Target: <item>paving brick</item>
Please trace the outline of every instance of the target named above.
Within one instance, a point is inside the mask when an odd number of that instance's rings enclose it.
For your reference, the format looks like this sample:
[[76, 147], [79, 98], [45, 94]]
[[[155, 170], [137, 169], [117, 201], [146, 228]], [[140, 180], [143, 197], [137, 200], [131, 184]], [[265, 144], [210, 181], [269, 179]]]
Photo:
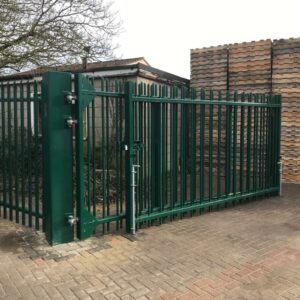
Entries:
[[90, 293], [91, 298], [94, 300], [100, 300], [105, 299], [105, 297], [100, 291], [97, 291]]
[[[0, 299], [85, 299], [137, 299], [141, 300], [152, 299], [216, 299], [221, 300], [226, 299], [300, 299], [300, 238], [299, 234], [300, 222], [300, 203], [298, 199], [300, 186], [285, 186], [285, 196], [281, 198], [275, 197], [232, 207], [202, 215], [175, 221], [164, 225], [140, 230], [132, 241], [120, 236], [110, 236], [94, 237], [85, 241], [51, 247], [47, 246], [43, 235], [10, 222], [0, 219]], [[7, 235], [16, 242], [16, 249], [10, 248], [9, 252], [1, 241], [7, 239]]]
[[130, 294], [134, 299], [139, 299], [144, 296], [148, 294], [151, 291], [148, 288], [144, 287], [142, 288], [141, 288]]

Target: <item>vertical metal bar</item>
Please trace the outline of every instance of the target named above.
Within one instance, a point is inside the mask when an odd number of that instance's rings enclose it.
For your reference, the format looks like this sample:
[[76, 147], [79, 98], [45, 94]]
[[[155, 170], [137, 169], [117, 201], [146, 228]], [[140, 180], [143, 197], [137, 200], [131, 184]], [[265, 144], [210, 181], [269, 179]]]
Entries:
[[[110, 159], [110, 148], [109, 150], [110, 144], [110, 132], [109, 125], [110, 127], [109, 107], [109, 97], [106, 97], [106, 143], [106, 173], [105, 171], [106, 179], [107, 201], [107, 216], [110, 216], [110, 167], [109, 163]], [[108, 91], [108, 80], [106, 80], [106, 91]], [[110, 227], [110, 223], [107, 223], [107, 229], [109, 232]]]
[[[174, 104], [173, 109], [173, 126], [172, 124], [173, 130], [173, 138], [172, 136], [173, 143], [173, 147], [172, 145], [173, 151], [173, 159], [172, 163], [173, 175], [172, 174], [173, 180], [173, 193], [172, 201], [173, 199], [172, 205], [172, 209], [176, 204], [177, 206], [178, 201], [177, 192], [178, 194], [177, 185], [177, 180], [178, 182], [177, 176], [178, 172], [177, 171], [178, 164], [178, 159], [177, 144], [178, 144], [177, 140], [178, 124], [177, 126], [178, 116], [178, 104]], [[173, 88], [173, 95], [174, 99], [177, 95], [176, 90], [177, 89]]]
[[[147, 176], [148, 196], [147, 194], [148, 200], [148, 204], [147, 202], [148, 210], [149, 215], [152, 211], [151, 201], [152, 197], [152, 180], [151, 176], [152, 172], [152, 166], [151, 162], [152, 152], [152, 141], [151, 137], [152, 119], [151, 114], [152, 110], [151, 105], [152, 107], [152, 103], [147, 103], [147, 147], [148, 151], [147, 160], [147, 166], [148, 172]], [[149, 95], [149, 92], [146, 94]]]
[[91, 106], [92, 112], [92, 117], [91, 115], [92, 121], [92, 155], [93, 153], [92, 162], [92, 169], [93, 187], [92, 185], [93, 190], [92, 194], [93, 212], [94, 217], [96, 214], [96, 126], [95, 101], [93, 101], [90, 106]]
[[13, 176], [12, 171], [13, 168], [12, 163], [12, 131], [12, 122], [11, 101], [12, 103], [11, 94], [11, 86], [12, 85], [8, 84], [7, 93], [7, 103], [8, 109], [7, 107], [8, 117], [8, 122], [7, 126], [8, 132], [8, 179], [8, 184], [9, 204], [9, 220], [13, 221], [13, 207], [12, 209], [13, 203], [13, 195], [12, 176]]
[[[0, 172], [0, 178], [2, 179], [3, 177], [4, 161], [2, 159], [2, 152], [4, 152], [4, 150], [3, 148], [0, 148], [1, 149], [0, 154], [1, 157], [0, 158], [1, 165]], [[0, 203], [0, 217], [2, 217], [3, 213], [3, 196], [5, 192], [3, 189], [3, 184], [2, 186], [2, 191], [0, 193], [1, 198]], [[0, 111], [2, 111], [2, 107], [1, 105], [3, 96], [2, 92], [2, 88], [3, 83], [0, 83]], [[1, 133], [1, 137], [0, 144], [2, 140], [6, 138], [2, 136], [2, 132], [0, 129]], [[0, 123], [1, 129], [3, 126], [3, 119], [1, 119], [1, 125]], [[2, 180], [1, 182], [0, 185], [2, 184]], [[1, 116], [1, 112], [0, 114]], [[2, 147], [2, 143], [1, 146]]]
[[[168, 119], [169, 105], [170, 104], [167, 103], [163, 104], [164, 109], [163, 112], [164, 123], [163, 128], [163, 141], [164, 145], [163, 147], [164, 151], [163, 156], [163, 175], [164, 179], [163, 190], [163, 201], [164, 205], [163, 210], [167, 206], [169, 202], [168, 199], [168, 191], [169, 187], [168, 176], [168, 162], [169, 158], [168, 153], [168, 134], [169, 136], [168, 129]], [[167, 91], [166, 90], [166, 86], [163, 86], [162, 93], [162, 98], [165, 99]]]
[[[191, 172], [190, 184], [191, 194], [190, 192], [191, 203], [193, 203], [196, 199], [196, 105], [192, 103], [191, 108], [191, 164], [190, 162]], [[196, 93], [195, 89], [192, 89], [191, 94], [191, 99], [194, 100], [196, 99]]]
[[22, 225], [25, 225], [25, 218], [26, 214], [25, 209], [25, 162], [24, 153], [25, 143], [24, 116], [24, 109], [25, 111], [24, 102], [25, 102], [24, 97], [24, 84], [22, 81], [20, 84], [20, 126], [21, 124], [20, 132], [20, 136], [21, 142], [20, 140], [21, 154], [21, 196], [22, 198], [21, 203], [22, 221]]
[[27, 163], [28, 173], [28, 187], [27, 185], [28, 191], [28, 212], [29, 210], [28, 217], [29, 227], [32, 227], [32, 165], [31, 140], [31, 132], [32, 128], [31, 119], [31, 86], [29, 82], [27, 82], [27, 133], [27, 149], [28, 159]]
[[[218, 151], [217, 158], [217, 197], [219, 198], [221, 195], [221, 189], [222, 191], [221, 184], [221, 163], [222, 151], [221, 147], [222, 139], [222, 107], [223, 107], [220, 103], [218, 106], [218, 134], [217, 149], [218, 147], [217, 153]], [[222, 93], [223, 92], [219, 91], [218, 98], [219, 101], [222, 101]]]
[[[148, 128], [148, 107], [147, 103], [143, 103], [144, 114], [143, 123], [143, 137], [144, 149], [143, 164], [142, 162], [143, 168], [143, 181], [144, 199], [143, 208], [146, 212], [148, 207], [147, 205], [148, 197], [148, 190], [149, 188], [147, 182], [148, 163], [147, 156], [149, 151], [148, 142], [148, 136], [147, 132]], [[142, 89], [141, 93], [144, 95], [144, 90]], [[143, 88], [143, 84], [142, 87]]]
[[[269, 176], [270, 174], [270, 187], [272, 187], [274, 186], [273, 182], [274, 178], [274, 171], [273, 167], [274, 161], [274, 128], [273, 123], [274, 109], [275, 108], [271, 107], [270, 112], [269, 127], [270, 125], [270, 140], [269, 144], [270, 154], [269, 152], [270, 158], [270, 165], [269, 167], [270, 171]], [[271, 96], [270, 99], [270, 103], [273, 104], [273, 96]]]
[[[241, 109], [241, 114], [240, 118], [241, 122], [240, 127], [240, 192], [243, 193], [244, 191], [244, 149], [244, 140], [245, 136], [244, 132], [245, 124], [245, 108], [242, 104]], [[242, 93], [241, 98], [241, 102], [244, 103], [245, 101], [245, 93]]]
[[[262, 116], [263, 114], [262, 123], [262, 135], [263, 133], [262, 142], [262, 182], [262, 188], [265, 189], [266, 187], [266, 177], [265, 179], [266, 171], [266, 146], [267, 142], [266, 133], [267, 130], [266, 125], [266, 118], [267, 108], [264, 106], [262, 109]], [[266, 103], [266, 96], [264, 93], [262, 101], [265, 105]]]
[[34, 123], [34, 156], [35, 160], [34, 165], [35, 163], [34, 170], [34, 184], [35, 206], [35, 227], [38, 231], [39, 229], [39, 209], [40, 205], [39, 192], [39, 159], [40, 155], [38, 146], [39, 142], [38, 123], [39, 119], [38, 100], [38, 91], [37, 82], [35, 81], [33, 85], [33, 107], [34, 119], [33, 117]]
[[281, 159], [281, 107], [282, 104], [281, 95], [277, 95], [277, 103], [281, 106], [279, 107], [277, 109], [277, 116], [276, 120], [277, 128], [277, 141], [276, 148], [277, 146], [278, 168], [278, 180], [277, 184], [279, 185], [279, 195], [282, 196], [282, 175], [283, 167]]
[[[160, 192], [161, 206], [161, 211], [163, 211], [165, 207], [166, 199], [166, 150], [165, 146], [166, 134], [165, 136], [166, 130], [166, 123], [165, 125], [166, 119], [166, 104], [162, 102], [161, 105], [161, 110], [160, 114], [161, 122], [161, 133], [160, 156], [161, 166], [160, 170], [161, 174], [161, 188]], [[159, 93], [159, 97], [160, 97], [162, 101], [164, 97], [164, 87], [160, 86]]]
[[[247, 125], [247, 165], [246, 184], [246, 191], [249, 192], [250, 192], [250, 188], [251, 164], [251, 147], [252, 141], [251, 137], [252, 127], [252, 107], [250, 106], [248, 106]], [[248, 102], [251, 102], [252, 98], [252, 94], [248, 94], [248, 96], [247, 98]]]
[[[263, 173], [263, 163], [262, 159], [263, 147], [263, 107], [260, 107], [259, 110], [259, 157], [258, 161], [259, 167], [259, 171], [258, 179], [259, 183], [258, 185], [259, 189], [263, 189], [262, 183]], [[264, 95], [260, 95], [259, 98], [259, 102], [262, 103], [263, 103], [263, 99]]]
[[[269, 183], [268, 186], [271, 187], [273, 186], [272, 182], [273, 178], [272, 170], [273, 158], [273, 132], [272, 121], [273, 109], [274, 108], [270, 107], [269, 112], [269, 118], [268, 122], [269, 128], [269, 133], [268, 137], [269, 137], [268, 145], [268, 149], [269, 161], [268, 167], [269, 175], [268, 174], [269, 181], [268, 179]], [[270, 96], [269, 101], [269, 103], [272, 103], [272, 96]]]
[[[124, 173], [124, 166], [123, 153], [122, 149], [123, 148], [119, 147], [119, 153], [120, 173], [120, 184], [119, 182], [120, 190], [120, 213], [123, 213], [124, 211], [124, 204], [123, 206], [124, 198], [124, 183], [123, 185], [124, 176], [126, 176]], [[125, 99], [123, 98], [122, 97], [119, 101], [119, 114], [120, 132], [119, 134], [120, 138], [119, 142], [121, 147], [121, 145], [121, 141], [123, 141], [124, 130], [123, 126], [124, 120], [123, 121], [124, 116], [123, 112], [125, 104]], [[120, 223], [120, 226], [122, 229], [123, 225], [123, 218]]]
[[[101, 176], [102, 178], [102, 195], [103, 199], [102, 204], [102, 217], [104, 218], [106, 215], [106, 168], [105, 164], [106, 160], [105, 151], [105, 103], [104, 101], [105, 97], [101, 96], [101, 141], [101, 150], [102, 170]], [[104, 85], [104, 81], [102, 77], [101, 82], [101, 89], [103, 92], [105, 88]], [[105, 223], [104, 225], [103, 223], [102, 228], [103, 234], [105, 230]]]
[[17, 87], [16, 82], [14, 82], [13, 85], [13, 99], [14, 105], [13, 109], [14, 127], [14, 140], [15, 158], [14, 156], [15, 163], [14, 167], [15, 169], [14, 174], [15, 172], [15, 184], [14, 188], [15, 192], [14, 195], [15, 199], [14, 203], [15, 207], [15, 219], [16, 223], [19, 223], [19, 158], [18, 135], [18, 116]]
[[[186, 104], [182, 103], [181, 102], [180, 108], [181, 106], [181, 123], [180, 127], [181, 127], [180, 131], [181, 135], [181, 143], [180, 147], [181, 161], [181, 168], [180, 166], [181, 174], [181, 207], [185, 205], [186, 203], [187, 198], [186, 179], [187, 174], [186, 169], [187, 165], [186, 164], [186, 159], [187, 155], [186, 150], [187, 143], [186, 134]], [[186, 95], [186, 91], [185, 88], [182, 88], [181, 93], [181, 98], [184, 99]]]
[[[205, 148], [205, 104], [201, 104], [200, 107], [200, 156], [200, 201], [204, 201], [205, 193], [205, 173], [204, 164], [205, 154], [204, 156]], [[205, 92], [202, 88], [200, 94], [200, 99], [205, 100]]]
[[[169, 105], [170, 104], [167, 103], [163, 104], [164, 109], [163, 114], [164, 122], [163, 139], [162, 139], [164, 144], [163, 149], [164, 150], [163, 155], [163, 167], [164, 165], [163, 172], [164, 181], [163, 186], [163, 201], [164, 205], [163, 209], [165, 209], [165, 206], [169, 204], [168, 197], [168, 190], [169, 186], [168, 177], [168, 162], [169, 158], [168, 153], [168, 119]], [[165, 99], [167, 91], [166, 90], [166, 86], [163, 86], [162, 94], [162, 98]]]
[[[174, 207], [174, 199], [175, 195], [174, 188], [174, 177], [175, 173], [174, 166], [174, 141], [174, 129], [175, 131], [174, 124], [175, 104], [171, 103], [170, 106], [170, 152], [170, 206], [171, 208]], [[170, 97], [173, 97], [173, 87], [170, 92]]]
[[[280, 139], [281, 135], [280, 130], [280, 123], [279, 125], [280, 117], [281, 107], [276, 107], [275, 110], [275, 117], [274, 121], [275, 131], [275, 169], [276, 177], [275, 186], [279, 187], [279, 193], [277, 194], [281, 195], [282, 194], [281, 177], [282, 172], [281, 171], [282, 165], [280, 153]], [[275, 95], [275, 103], [281, 105], [281, 100], [279, 95]]]
[[[277, 160], [275, 156], [275, 125], [274, 123], [276, 108], [272, 107], [270, 124], [271, 130], [271, 139], [270, 143], [271, 149], [271, 169], [270, 173], [271, 177], [271, 186], [274, 187], [275, 185], [275, 179], [277, 171], [276, 167], [277, 165]], [[272, 104], [275, 103], [275, 96], [271, 96], [271, 102]]]
[[[235, 106], [234, 105], [233, 112], [233, 164], [232, 187], [233, 194], [236, 194], [237, 190], [237, 108], [239, 107]], [[237, 102], [238, 100], [238, 95], [237, 91], [235, 91], [234, 96], [234, 102]]]
[[[262, 123], [263, 130], [262, 131], [263, 135], [263, 139], [262, 141], [263, 145], [262, 154], [262, 173], [263, 171], [262, 178], [262, 186], [264, 190], [266, 187], [266, 177], [265, 179], [266, 171], [266, 112], [267, 110], [265, 106], [262, 109], [263, 118]], [[264, 95], [262, 100], [265, 105], [266, 103], [266, 95]]]
[[[231, 192], [231, 166], [231, 153], [232, 125], [232, 106], [228, 105], [226, 108], [226, 163], [225, 161], [226, 166], [225, 191], [226, 195], [230, 194]], [[226, 97], [226, 102], [230, 101], [230, 95], [228, 90]]]
[[[139, 173], [138, 179], [139, 177], [139, 207], [137, 211], [138, 215], [140, 215], [141, 214], [144, 207], [145, 196], [144, 191], [144, 163], [143, 165], [144, 159], [144, 148], [139, 151], [139, 162], [140, 166]], [[138, 124], [139, 126], [139, 140], [141, 144], [144, 142], [144, 125], [143, 127], [145, 115], [144, 114], [144, 103], [138, 103], [137, 106], [138, 106], [139, 114]], [[142, 86], [140, 84], [139, 89], [139, 96], [141, 93], [141, 88]]]
[[[157, 122], [156, 105], [153, 103], [151, 103], [151, 129], [150, 127], [151, 135], [151, 139], [150, 137], [151, 145], [151, 177], [151, 212], [153, 212], [153, 209], [157, 207], [157, 203], [159, 203], [159, 198], [158, 200], [157, 195], [158, 185], [161, 183], [158, 181], [157, 174], [157, 167], [158, 167], [156, 163], [157, 161], [157, 135], [156, 128], [157, 130], [156, 123]], [[150, 97], [154, 97], [155, 96], [154, 85], [153, 83], [151, 86], [151, 90]]]
[[[267, 188], [270, 187], [270, 160], [271, 156], [270, 151], [270, 112], [271, 108], [267, 106], [266, 111], [266, 162], [265, 183]], [[268, 95], [266, 99], [266, 104], [270, 103], [270, 95]]]
[[[158, 185], [157, 183], [158, 188], [157, 193], [158, 202], [160, 211], [163, 211], [163, 206], [164, 208], [163, 201], [163, 175], [164, 177], [163, 170], [163, 148], [164, 144], [163, 133], [163, 128], [164, 122], [163, 124], [162, 107], [162, 103], [157, 103], [159, 104], [155, 104], [156, 108], [156, 130], [155, 128], [157, 138], [156, 155], [156, 163], [155, 161], [157, 172], [157, 177]], [[156, 84], [156, 89], [155, 96], [159, 96], [161, 99], [161, 90], [159, 91], [159, 95], [157, 95], [157, 86]]]
[[[213, 105], [209, 105], [209, 201], [212, 200], [213, 194], [213, 132], [214, 128], [213, 117], [214, 106]], [[214, 99], [214, 95], [212, 89], [210, 92], [210, 100], [213, 101]]]
[[[253, 129], [254, 133], [253, 134], [253, 178], [253, 190], [256, 191], [257, 189], [257, 181], [258, 177], [257, 170], [257, 159], [258, 137], [258, 107], [254, 107], [254, 125]], [[258, 101], [258, 97], [257, 93], [254, 97], [254, 102], [257, 103]]]
[[[91, 186], [90, 188], [91, 180], [91, 148], [91, 142], [92, 138], [90, 130], [90, 110], [91, 108], [89, 104], [86, 109], [86, 121], [85, 125], [87, 129], [87, 137], [86, 141], [87, 145], [86, 144], [87, 154], [87, 162], [86, 166], [87, 170], [86, 169], [87, 175], [87, 208], [90, 213], [91, 209]], [[95, 155], [95, 153], [92, 154]]]
[[3, 214], [4, 218], [7, 218], [7, 187], [6, 183], [7, 165], [7, 159], [5, 153], [6, 153], [5, 148], [6, 150], [6, 119], [5, 96], [5, 90], [4, 85], [5, 84], [1, 83], [1, 106], [2, 126], [2, 155], [3, 167], [2, 171], [3, 183]]
[[[121, 149], [120, 125], [120, 117], [119, 119], [120, 111], [120, 105], [121, 99], [117, 98], [116, 99], [115, 104], [116, 108], [115, 117], [116, 121], [115, 125], [116, 131], [115, 138], [115, 142], [116, 170], [116, 213], [119, 217], [120, 213], [120, 196], [121, 190], [120, 171], [120, 157], [119, 153]], [[118, 82], [116, 80], [115, 82], [115, 92], [119, 92], [118, 86]], [[116, 223], [116, 228], [118, 231], [120, 227], [120, 223], [119, 219]]]
[[134, 126], [133, 122], [134, 118], [133, 111], [133, 102], [132, 98], [133, 94], [133, 82], [127, 82], [125, 88], [125, 103], [126, 117], [125, 121], [126, 143], [128, 145], [128, 149], [126, 152], [126, 187], [127, 185], [126, 192], [126, 231], [129, 233], [134, 233], [135, 229], [134, 217], [132, 213], [134, 205], [132, 200], [134, 196], [132, 188], [133, 183], [131, 173], [132, 168], [133, 164], [134, 154]]

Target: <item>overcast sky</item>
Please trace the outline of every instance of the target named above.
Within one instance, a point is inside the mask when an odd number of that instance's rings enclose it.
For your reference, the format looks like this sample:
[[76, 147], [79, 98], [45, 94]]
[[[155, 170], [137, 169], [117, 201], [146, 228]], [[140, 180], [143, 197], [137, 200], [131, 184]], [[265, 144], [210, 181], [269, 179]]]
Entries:
[[119, 16], [123, 21], [124, 32], [118, 40], [120, 47], [117, 54], [125, 58], [144, 56], [151, 66], [188, 78], [190, 77], [190, 49], [206, 47], [229, 43], [250, 41], [270, 38], [274, 39], [281, 38], [300, 37], [300, 0], [215, 0], [114, 0], [114, 9], [119, 12]]

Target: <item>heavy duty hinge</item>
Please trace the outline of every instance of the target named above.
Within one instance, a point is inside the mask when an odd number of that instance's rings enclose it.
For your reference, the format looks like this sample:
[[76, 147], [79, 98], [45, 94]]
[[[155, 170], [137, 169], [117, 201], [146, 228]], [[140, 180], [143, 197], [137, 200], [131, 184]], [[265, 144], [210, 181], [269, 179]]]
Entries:
[[68, 222], [70, 226], [74, 226], [76, 223], [77, 222], [79, 221], [79, 218], [74, 216], [70, 214], [66, 214], [67, 222]]
[[66, 120], [66, 125], [70, 128], [71, 128], [78, 123], [78, 121], [74, 119], [70, 116], [70, 118], [69, 116]]
[[66, 92], [65, 98], [67, 103], [72, 104], [72, 105], [75, 104], [76, 100], [77, 99], [75, 95], [70, 92]]

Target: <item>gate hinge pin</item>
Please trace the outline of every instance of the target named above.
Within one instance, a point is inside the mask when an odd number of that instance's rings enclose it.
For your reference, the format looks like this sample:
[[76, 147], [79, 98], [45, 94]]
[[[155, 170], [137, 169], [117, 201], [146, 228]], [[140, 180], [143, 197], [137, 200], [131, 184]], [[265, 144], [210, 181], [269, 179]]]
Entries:
[[79, 219], [78, 218], [73, 216], [74, 215], [69, 215], [68, 218], [68, 223], [72, 226], [74, 226]]
[[66, 102], [70, 104], [75, 104], [76, 98], [76, 96], [71, 94], [70, 92], [69, 94], [67, 94], [65, 98], [66, 98]]
[[74, 119], [71, 118], [73, 117], [68, 117], [70, 118], [66, 119], [66, 123], [69, 128], [71, 128], [78, 123], [78, 121]]

